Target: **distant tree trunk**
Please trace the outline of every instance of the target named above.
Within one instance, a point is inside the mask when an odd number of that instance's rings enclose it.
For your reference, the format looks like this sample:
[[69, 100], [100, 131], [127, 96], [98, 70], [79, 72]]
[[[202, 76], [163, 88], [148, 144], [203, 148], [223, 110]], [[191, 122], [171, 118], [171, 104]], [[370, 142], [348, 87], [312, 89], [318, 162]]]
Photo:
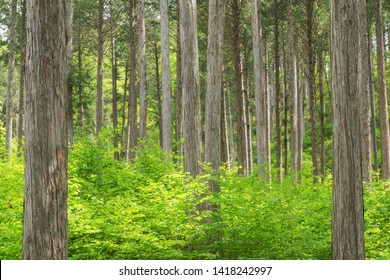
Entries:
[[271, 103], [270, 92], [268, 88], [268, 52], [267, 48], [268, 48], [266, 37], [265, 36], [263, 41], [261, 22], [261, 15], [260, 10], [258, 14], [259, 16], [259, 28], [260, 32], [259, 35], [260, 41], [259, 45], [263, 50], [261, 51], [262, 59], [260, 59], [260, 65], [263, 64], [262, 71], [262, 75], [261, 80], [263, 81], [263, 85], [261, 88], [261, 96], [263, 99], [262, 103], [263, 105], [263, 113], [261, 119], [262, 122], [261, 125], [265, 131], [263, 131], [264, 143], [264, 150], [265, 162], [266, 166], [264, 167], [267, 172], [267, 176], [269, 181], [271, 181], [271, 173], [270, 175], [271, 167], [270, 140], [271, 138]]
[[27, 43], [26, 84], [25, 159], [25, 178], [23, 236], [23, 259], [68, 259], [67, 200], [67, 129], [66, 123], [67, 97], [66, 93], [68, 69], [67, 58], [67, 31], [68, 21], [67, 0], [53, 1], [48, 6], [46, 1], [38, 0], [34, 1], [27, 1]]
[[[177, 22], [176, 47], [177, 45], [176, 54], [176, 98], [175, 102], [176, 108], [176, 138], [177, 152], [176, 152], [178, 156], [182, 156], [184, 152], [183, 151], [183, 144], [182, 146], [181, 141], [183, 134], [183, 130], [182, 121], [183, 117], [182, 102], [182, 86], [181, 63], [182, 65], [181, 58], [181, 54], [180, 31], [180, 21], [179, 8], [177, 8]], [[177, 7], [179, 7], [179, 2], [182, 0], [177, 0]]]
[[159, 140], [160, 146], [163, 150], [163, 123], [162, 108], [161, 87], [159, 70], [160, 72], [159, 59], [159, 51], [156, 39], [154, 46], [155, 69], [156, 85], [156, 95], [158, 106], [158, 112], [157, 121], [159, 129]]
[[24, 118], [23, 120], [24, 112], [24, 99], [25, 83], [26, 51], [26, 0], [23, 0], [22, 5], [22, 14], [21, 27], [22, 33], [21, 31], [20, 48], [20, 73], [19, 96], [19, 101], [18, 124], [18, 135], [17, 133], [18, 141], [18, 155], [20, 156], [22, 152], [23, 148], [23, 128]]
[[337, 260], [344, 259], [364, 259], [365, 252], [364, 245], [364, 223], [363, 200], [362, 168], [360, 120], [355, 116], [359, 116], [359, 74], [357, 63], [360, 59], [359, 52], [359, 15], [357, 7], [352, 0], [332, 0], [330, 5], [331, 9], [331, 54], [332, 80], [333, 130], [333, 194], [332, 247], [333, 259]]
[[68, 69], [67, 78], [67, 95], [68, 101], [67, 106], [68, 104], [67, 113], [67, 127], [68, 139], [70, 147], [72, 147], [74, 142], [73, 127], [73, 97], [72, 64], [72, 51], [73, 51], [72, 47], [73, 43], [72, 34], [73, 28], [72, 24], [73, 20], [73, 9], [71, 0], [66, 0], [67, 20], [66, 32], [67, 44], [67, 65]]
[[274, 0], [274, 45], [275, 67], [275, 118], [276, 140], [276, 149], [277, 171], [277, 176], [280, 181], [282, 178], [282, 154], [281, 131], [280, 108], [280, 67], [279, 44], [279, 9], [280, 9], [278, 0]]
[[[128, 69], [128, 63], [126, 63], [125, 70], [125, 77], [123, 90], [124, 90], [123, 100], [122, 111], [122, 116], [121, 135], [121, 147], [123, 147], [124, 147], [126, 135], [127, 135], [126, 130], [126, 119], [127, 113], [126, 115], [127, 109], [127, 103], [128, 105], [127, 99], [128, 79], [129, 70]], [[124, 152], [123, 148], [122, 148], [122, 152]]]
[[240, 167], [239, 172], [245, 175], [248, 175], [248, 150], [247, 143], [246, 120], [244, 106], [244, 94], [242, 84], [242, 64], [241, 57], [240, 34], [240, 9], [239, 5], [238, 0], [232, 0], [233, 24], [233, 42], [234, 64], [235, 80], [236, 102], [236, 112], [237, 134], [237, 147], [238, 163]]
[[243, 73], [244, 105], [246, 129], [247, 136], [246, 137], [247, 141], [248, 159], [248, 174], [251, 174], [253, 171], [253, 163], [252, 130], [252, 124], [251, 120], [252, 118], [251, 113], [250, 98], [251, 87], [249, 73], [249, 57], [248, 53], [249, 51], [247, 45], [244, 46], [245, 50], [244, 61], [245, 61], [243, 69]]
[[15, 52], [16, 30], [16, 18], [17, 0], [12, 0], [11, 24], [10, 27], [10, 46], [8, 68], [8, 78], [7, 89], [6, 122], [6, 148], [9, 154], [12, 154], [13, 122], [13, 93], [14, 79], [15, 57]]
[[139, 49], [140, 71], [139, 73], [140, 77], [139, 83], [140, 91], [140, 139], [144, 139], [146, 135], [147, 108], [147, 93], [146, 70], [146, 46], [145, 23], [145, 0], [139, 0], [139, 11], [138, 9], [139, 15]]
[[82, 72], [83, 68], [82, 63], [82, 51], [81, 36], [81, 32], [79, 29], [78, 31], [77, 53], [78, 60], [77, 58], [78, 68], [78, 118], [78, 124], [79, 128], [83, 128], [84, 124], [84, 115], [83, 86], [83, 81], [82, 76], [83, 76]]
[[[223, 78], [223, 55], [224, 29], [225, 7], [225, 0], [209, 0], [208, 34], [207, 65], [207, 84], [205, 108], [205, 162], [211, 164], [211, 167], [214, 171], [216, 176], [219, 176], [220, 164], [220, 152], [221, 130], [221, 93]], [[216, 192], [220, 190], [216, 183], [212, 183], [210, 187], [212, 192]]]
[[223, 164], [229, 164], [230, 160], [229, 153], [229, 149], [228, 132], [227, 128], [226, 97], [226, 93], [223, 79], [223, 75], [222, 77], [221, 90], [221, 117], [220, 128], [221, 132], [220, 151], [220, 162]]
[[160, 0], [161, 20], [160, 19], [161, 26], [161, 42], [162, 64], [162, 121], [163, 143], [163, 148], [166, 152], [170, 153], [172, 150], [172, 128], [171, 105], [171, 96], [170, 63], [169, 40], [169, 32], [168, 9], [168, 0]]
[[104, 0], [99, 0], [99, 4], [98, 33], [98, 54], [97, 77], [97, 87], [96, 110], [96, 134], [100, 134], [99, 133], [103, 125], [103, 59], [104, 45], [103, 47], [104, 42], [103, 27]]
[[288, 173], [288, 144], [289, 140], [288, 135], [288, 99], [289, 99], [287, 87], [287, 61], [285, 48], [286, 46], [284, 36], [283, 38], [283, 90], [283, 114], [283, 130], [284, 134], [283, 136], [284, 140], [283, 146], [284, 144], [283, 150], [284, 148], [283, 159], [283, 164], [284, 174], [287, 175]]
[[377, 54], [378, 87], [379, 100], [380, 106], [380, 134], [381, 144], [382, 166], [381, 164], [382, 172], [382, 179], [390, 179], [390, 136], [389, 123], [388, 104], [386, 84], [385, 65], [385, 61], [384, 57], [385, 53], [384, 45], [383, 32], [382, 7], [381, 0], [375, 0], [375, 8], [376, 30]]
[[324, 72], [323, 53], [321, 50], [318, 56], [318, 58], [319, 64], [318, 62], [319, 75], [318, 73], [319, 78], [319, 82], [320, 104], [320, 139], [321, 137], [320, 146], [320, 151], [321, 171], [321, 181], [324, 182], [326, 177], [326, 173], [325, 142], [325, 116], [326, 112], [325, 108], [324, 91]]
[[318, 163], [318, 143], [317, 128], [316, 103], [315, 80], [315, 68], [314, 45], [314, 33], [313, 29], [314, 19], [314, 0], [307, 0], [306, 4], [307, 20], [307, 49], [308, 61], [307, 78], [309, 93], [310, 120], [311, 128], [311, 138], [312, 154], [313, 176], [313, 182], [316, 184], [318, 181], [319, 172]]
[[114, 10], [112, 0], [110, 0], [110, 21], [111, 49], [111, 68], [112, 90], [112, 116], [114, 135], [114, 139], [113, 143], [114, 147], [114, 159], [119, 160], [118, 142], [119, 142], [117, 129], [118, 123], [118, 111], [117, 88], [117, 77], [116, 54], [116, 31]]
[[136, 81], [136, 54], [135, 31], [135, 18], [136, 0], [130, 0], [130, 72], [129, 95], [129, 100], [128, 121], [127, 136], [125, 158], [126, 162], [135, 158], [135, 154], [134, 149], [137, 143], [137, 133], [138, 135], [137, 126], [137, 104]]
[[366, 0], [358, 0], [359, 19], [359, 26], [360, 48], [359, 74], [360, 114], [361, 133], [362, 151], [362, 171], [363, 181], [367, 183], [370, 187], [372, 182], [371, 173], [372, 167], [371, 156], [372, 158], [371, 149], [372, 149], [371, 142], [371, 111], [370, 85], [369, 58], [367, 23], [367, 15]]
[[197, 17], [196, 0], [182, 0], [180, 3], [180, 30], [182, 54], [181, 58], [183, 101], [183, 121], [184, 153], [184, 159], [185, 171], [190, 173], [190, 175], [194, 177], [201, 173], [201, 155], [202, 151], [201, 136], [200, 94], [199, 75], [198, 49], [197, 28]]
[[229, 137], [230, 163], [230, 167], [234, 169], [236, 157], [235, 154], [234, 140], [234, 136], [233, 129], [234, 131], [233, 125], [233, 121], [231, 109], [230, 87], [230, 86], [228, 80], [226, 82], [227, 108], [227, 111], [229, 123]]

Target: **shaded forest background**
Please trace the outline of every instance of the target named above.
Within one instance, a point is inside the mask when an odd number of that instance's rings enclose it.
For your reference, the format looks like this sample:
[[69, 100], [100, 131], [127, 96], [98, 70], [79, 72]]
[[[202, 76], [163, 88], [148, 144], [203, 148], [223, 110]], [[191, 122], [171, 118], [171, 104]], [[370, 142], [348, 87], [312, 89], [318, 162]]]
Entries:
[[[169, 95], [165, 95], [162, 60], [161, 17], [159, 1], [89, 0], [73, 0], [73, 48], [68, 85], [69, 112], [68, 117], [69, 159], [68, 171], [69, 259], [331, 259], [332, 199], [332, 94], [331, 82], [329, 0], [259, 1], [260, 44], [262, 61], [259, 70], [263, 95], [268, 97], [269, 158], [259, 160], [258, 139], [255, 58], [254, 54], [251, 1], [227, 0], [224, 32], [223, 67], [220, 108], [219, 165], [215, 167], [204, 146], [207, 136], [207, 105], [215, 106], [207, 100], [208, 1], [197, 1], [197, 36], [198, 40], [200, 121], [195, 129], [201, 133], [200, 159], [198, 172], [189, 169], [184, 150], [181, 63], [177, 1], [168, 1], [169, 31]], [[23, 84], [25, 51], [25, 1], [0, 0], [0, 259], [20, 259], [22, 250], [24, 143], [23, 119], [24, 115]], [[369, 174], [364, 173], [365, 242], [367, 259], [390, 259], [390, 194], [386, 171], [382, 164], [384, 140], [381, 136], [381, 108], [374, 4], [370, 0], [367, 4], [367, 30], [370, 66], [368, 70], [373, 103], [369, 104], [371, 123]], [[390, 83], [390, 1], [383, 1], [382, 14], [386, 88]], [[12, 3], [16, 12], [13, 81], [10, 89], [9, 77], [12, 35]], [[296, 95], [302, 114], [295, 117], [291, 91], [292, 84], [296, 84]], [[302, 124], [299, 130], [300, 136], [294, 140], [294, 120]], [[144, 29], [140, 18], [140, 3], [144, 3]], [[143, 31], [145, 36], [145, 65], [141, 45]], [[292, 75], [290, 59], [294, 55], [296, 72]], [[170, 109], [168, 116], [165, 112], [168, 96]], [[14, 127], [9, 131], [7, 123]]]

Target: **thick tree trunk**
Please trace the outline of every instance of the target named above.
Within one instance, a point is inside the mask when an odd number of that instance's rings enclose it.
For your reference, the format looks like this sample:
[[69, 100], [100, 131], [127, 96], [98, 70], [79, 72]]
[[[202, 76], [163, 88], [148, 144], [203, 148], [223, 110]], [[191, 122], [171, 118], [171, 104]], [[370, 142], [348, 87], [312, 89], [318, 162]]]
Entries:
[[68, 68], [67, 61], [67, 40], [66, 35], [68, 14], [66, 0], [52, 2], [48, 6], [46, 1], [41, 0], [27, 1], [27, 59], [26, 78], [25, 165], [24, 220], [23, 227], [23, 259], [67, 259], [68, 255], [67, 204], [67, 132], [66, 123], [67, 97], [66, 93]]
[[184, 161], [185, 171], [190, 173], [194, 177], [201, 173], [201, 156], [202, 152], [201, 135], [200, 95], [199, 74], [198, 49], [197, 28], [197, 19], [196, 0], [182, 0], [180, 3], [180, 30], [182, 54], [181, 61], [182, 74], [183, 114]]
[[22, 155], [23, 145], [23, 134], [24, 128], [23, 130], [24, 116], [24, 101], [25, 84], [26, 50], [26, 0], [23, 0], [22, 5], [21, 37], [20, 42], [20, 73], [19, 96], [18, 129], [17, 137], [18, 139], [18, 156]]
[[135, 146], [136, 148], [138, 131], [137, 124], [137, 104], [136, 81], [136, 54], [135, 31], [135, 18], [136, 0], [130, 0], [130, 72], [129, 95], [129, 103], [128, 120], [128, 124], [126, 142], [126, 151], [125, 156], [126, 162], [135, 158], [135, 154], [134, 150]]
[[161, 20], [160, 19], [161, 26], [161, 42], [162, 64], [162, 125], [163, 141], [162, 146], [165, 151], [169, 153], [172, 151], [172, 128], [171, 105], [170, 65], [169, 38], [169, 32], [168, 9], [168, 0], [160, 0]]
[[12, 149], [13, 127], [13, 97], [14, 79], [15, 57], [16, 30], [16, 20], [17, 0], [12, 0], [11, 22], [10, 29], [10, 46], [8, 68], [7, 96], [6, 115], [6, 148], [9, 154], [12, 154]]
[[244, 106], [244, 94], [242, 84], [242, 62], [241, 57], [240, 34], [240, 9], [239, 5], [238, 0], [232, 0], [233, 24], [233, 42], [234, 64], [235, 80], [236, 102], [236, 113], [237, 135], [237, 147], [238, 163], [240, 167], [239, 172], [245, 175], [248, 175], [248, 152], [247, 141], [246, 120]]
[[375, 8], [376, 30], [377, 54], [378, 87], [379, 100], [380, 124], [381, 153], [382, 159], [382, 178], [386, 179], [390, 179], [390, 137], [389, 120], [388, 105], [387, 88], [386, 90], [385, 59], [384, 57], [385, 53], [383, 35], [382, 7], [381, 0], [375, 0]]
[[96, 134], [100, 134], [99, 133], [103, 125], [103, 59], [104, 45], [103, 26], [104, 0], [99, 0], [99, 4], [98, 33], [98, 53], [97, 76], [97, 86], [96, 109]]
[[361, 142], [360, 121], [357, 117], [360, 113], [359, 82], [359, 71], [358, 62], [361, 58], [359, 54], [359, 12], [353, 0], [331, 0], [331, 44], [332, 80], [333, 130], [333, 194], [332, 247], [333, 259], [364, 259], [365, 252], [364, 245], [364, 223], [363, 198]]
[[140, 92], [140, 125], [140, 139], [144, 139], [146, 135], [147, 110], [147, 92], [146, 69], [146, 44], [145, 21], [145, 0], [139, 0], [139, 8], [138, 12], [139, 20], [139, 48], [140, 70], [139, 74], [140, 76], [139, 84]]

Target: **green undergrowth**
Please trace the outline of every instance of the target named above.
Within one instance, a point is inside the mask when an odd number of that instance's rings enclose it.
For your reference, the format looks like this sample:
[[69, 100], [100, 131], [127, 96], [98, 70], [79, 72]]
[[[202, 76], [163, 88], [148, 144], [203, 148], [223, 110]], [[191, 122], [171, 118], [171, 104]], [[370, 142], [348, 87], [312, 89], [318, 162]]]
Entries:
[[[178, 159], [170, 160], [154, 142], [143, 142], [132, 164], [113, 160], [113, 151], [107, 140], [88, 137], [76, 141], [69, 154], [69, 196], [68, 203], [69, 225], [69, 259], [331, 259], [331, 215], [332, 189], [330, 176], [324, 183], [312, 185], [310, 162], [305, 162], [301, 180], [298, 184], [294, 174], [288, 175], [279, 183], [272, 174], [272, 183], [254, 175], [244, 178], [235, 170], [222, 167], [220, 179], [214, 179], [220, 187], [220, 193], [215, 197], [206, 196], [207, 182], [213, 179], [206, 167], [203, 175], [195, 179], [184, 173]], [[13, 157], [7, 160], [3, 157], [0, 161], [0, 259], [20, 259], [22, 246], [23, 190], [23, 159]], [[372, 191], [365, 191], [366, 259], [390, 259], [390, 192], [383, 182], [376, 182]], [[199, 212], [199, 205], [208, 200], [218, 206], [214, 215], [207, 211]]]

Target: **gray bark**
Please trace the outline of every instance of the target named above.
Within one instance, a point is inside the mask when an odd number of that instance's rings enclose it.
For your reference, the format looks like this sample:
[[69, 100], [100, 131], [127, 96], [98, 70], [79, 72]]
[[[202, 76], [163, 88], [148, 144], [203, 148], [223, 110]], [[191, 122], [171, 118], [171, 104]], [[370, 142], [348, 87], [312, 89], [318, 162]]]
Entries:
[[139, 32], [139, 52], [140, 68], [139, 72], [140, 78], [139, 82], [140, 94], [140, 135], [140, 139], [144, 139], [146, 135], [147, 115], [147, 92], [146, 69], [146, 45], [145, 22], [145, 0], [139, 0]]
[[104, 2], [104, 0], [99, 0], [99, 4], [98, 33], [98, 53], [97, 76], [97, 86], [96, 109], [96, 134], [100, 134], [99, 133], [103, 125], [103, 57], [104, 47], [103, 24]]

